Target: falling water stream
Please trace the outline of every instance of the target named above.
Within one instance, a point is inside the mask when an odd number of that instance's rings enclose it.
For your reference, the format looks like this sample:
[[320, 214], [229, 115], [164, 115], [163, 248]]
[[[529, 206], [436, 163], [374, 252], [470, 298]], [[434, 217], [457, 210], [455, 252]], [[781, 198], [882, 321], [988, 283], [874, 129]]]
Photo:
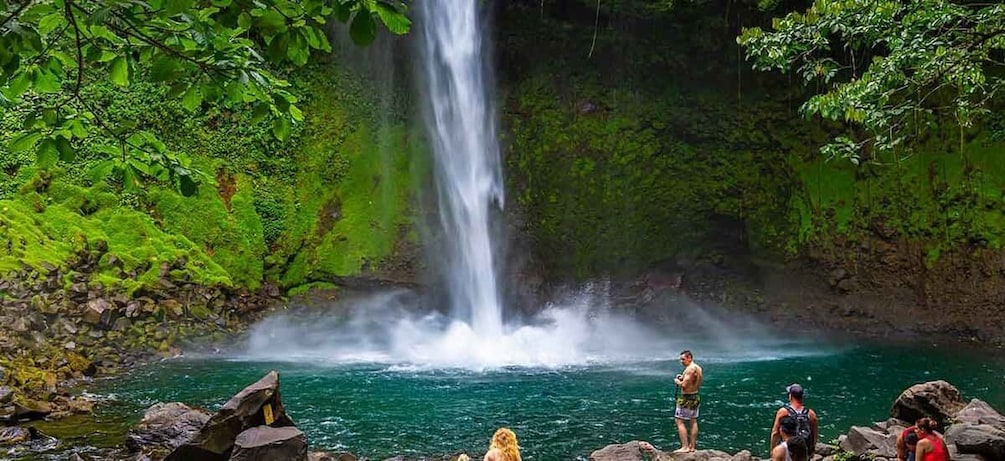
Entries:
[[436, 177], [443, 237], [446, 244], [449, 298], [454, 319], [467, 322], [477, 335], [496, 339], [503, 334], [502, 310], [497, 283], [495, 246], [490, 236], [491, 207], [502, 206], [503, 194], [495, 118], [487, 83], [487, 66], [484, 59], [481, 23], [476, 0], [420, 1], [422, 32], [422, 61], [428, 110], [426, 121], [436, 164]]

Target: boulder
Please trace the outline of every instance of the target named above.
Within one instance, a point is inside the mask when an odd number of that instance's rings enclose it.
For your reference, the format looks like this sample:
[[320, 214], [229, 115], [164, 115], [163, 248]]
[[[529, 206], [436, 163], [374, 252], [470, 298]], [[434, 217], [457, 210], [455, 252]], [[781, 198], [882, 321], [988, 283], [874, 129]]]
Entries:
[[127, 433], [125, 445], [130, 451], [152, 453], [159, 452], [162, 456], [174, 450], [194, 437], [211, 417], [210, 413], [204, 410], [191, 408], [181, 403], [174, 402], [156, 404], [147, 409], [141, 421]]
[[955, 446], [959, 453], [981, 455], [989, 459], [1001, 460], [1005, 459], [1005, 431], [988, 424], [954, 424], [947, 429], [945, 437], [947, 445]]
[[840, 448], [845, 451], [850, 452], [859, 457], [883, 457], [887, 458], [896, 457], [895, 443], [896, 435], [884, 433], [871, 428], [857, 426], [853, 426], [845, 438], [840, 443]]
[[17, 426], [0, 427], [0, 446], [6, 446], [19, 444], [28, 441], [30, 438], [30, 434], [27, 429]]
[[82, 314], [83, 321], [92, 325], [99, 326], [107, 326], [110, 322], [112, 315], [112, 306], [103, 298], [89, 300], [86, 304]]
[[6, 404], [12, 400], [14, 396], [14, 392], [12, 388], [8, 386], [0, 386], [0, 405]]
[[[233, 397], [215, 414], [207, 422], [196, 436], [191, 441], [180, 446], [164, 460], [169, 461], [177, 461], [197, 459], [203, 461], [226, 461], [230, 456], [230, 452], [238, 435], [249, 428], [266, 425], [277, 427], [294, 426], [293, 422], [286, 414], [280, 398], [278, 372], [270, 371], [267, 375], [257, 382], [245, 388]], [[272, 414], [272, 421], [266, 422], [266, 411]]]
[[938, 422], [940, 427], [946, 427], [949, 420], [966, 406], [957, 388], [948, 382], [939, 380], [914, 385], [907, 389], [897, 398], [892, 407], [890, 413], [892, 417], [912, 423], [923, 417], [932, 418]]
[[237, 436], [229, 461], [307, 461], [307, 439], [305, 434], [295, 427], [290, 426], [282, 427], [258, 426], [243, 431]]
[[52, 408], [50, 404], [46, 402], [27, 399], [26, 399], [13, 402], [14, 412], [13, 416], [15, 420], [32, 420], [43, 419], [52, 412]]
[[591, 453], [589, 457], [589, 461], [639, 461], [643, 460], [643, 453], [639, 445], [639, 441], [632, 441], [625, 444], [614, 444], [608, 445], [601, 449]]
[[955, 423], [982, 424], [990, 425], [1005, 430], [1005, 418], [987, 403], [978, 399], [973, 399], [961, 410], [955, 416]]

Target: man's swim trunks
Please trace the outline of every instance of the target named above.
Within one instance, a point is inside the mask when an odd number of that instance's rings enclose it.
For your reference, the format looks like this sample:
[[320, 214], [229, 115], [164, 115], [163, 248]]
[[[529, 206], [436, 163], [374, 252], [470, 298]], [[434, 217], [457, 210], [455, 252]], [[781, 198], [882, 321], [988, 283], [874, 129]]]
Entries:
[[675, 418], [687, 420], [696, 419], [699, 415], [700, 397], [698, 393], [691, 394], [683, 394], [677, 397], [676, 403]]

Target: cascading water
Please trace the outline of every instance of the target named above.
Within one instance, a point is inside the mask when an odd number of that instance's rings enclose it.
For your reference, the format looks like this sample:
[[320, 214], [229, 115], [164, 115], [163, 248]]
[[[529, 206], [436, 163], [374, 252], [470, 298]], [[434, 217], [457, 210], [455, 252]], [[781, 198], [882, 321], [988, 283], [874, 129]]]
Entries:
[[495, 120], [486, 83], [487, 79], [477, 0], [438, 0], [418, 2], [422, 17], [422, 55], [428, 102], [427, 126], [435, 157], [441, 222], [448, 254], [448, 285], [451, 308], [454, 318], [468, 323], [477, 335], [490, 337], [502, 335], [502, 312], [495, 270], [495, 252], [490, 233], [490, 217], [493, 206], [502, 206], [503, 195]]
[[668, 326], [642, 322], [609, 306], [609, 291], [605, 283], [591, 283], [542, 310], [525, 325], [504, 325], [491, 218], [503, 206], [503, 191], [495, 114], [482, 30], [478, 0], [431, 0], [413, 3], [418, 10], [418, 34], [422, 82], [419, 91], [425, 105], [425, 122], [435, 161], [442, 243], [446, 246], [444, 263], [450, 317], [420, 308], [418, 297], [406, 291], [389, 291], [341, 301], [341, 305], [328, 311], [275, 316], [257, 325], [249, 338], [247, 354], [254, 359], [303, 360], [339, 363], [378, 362], [406, 368], [462, 368], [479, 370], [513, 366], [548, 368], [603, 363], [623, 364], [675, 358], [678, 351], [685, 348], [701, 350], [703, 359], [718, 356], [757, 358], [775, 357], [779, 347], [762, 327], [735, 314], [720, 316], [688, 301], [675, 301], [680, 318]]

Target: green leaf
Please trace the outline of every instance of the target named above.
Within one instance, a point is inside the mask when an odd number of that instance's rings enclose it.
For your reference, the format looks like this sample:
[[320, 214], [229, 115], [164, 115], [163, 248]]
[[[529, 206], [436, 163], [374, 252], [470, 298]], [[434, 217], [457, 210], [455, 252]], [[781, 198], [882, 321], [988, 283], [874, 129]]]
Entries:
[[350, 36], [353, 42], [358, 45], [363, 46], [369, 45], [376, 38], [376, 24], [371, 14], [367, 11], [359, 11], [354, 17], [350, 26]]
[[72, 162], [75, 158], [76, 151], [68, 139], [62, 136], [57, 136], [55, 139], [55, 143], [57, 150], [59, 153], [59, 160], [66, 162]]
[[128, 192], [138, 192], [142, 184], [139, 173], [135, 169], [128, 165], [124, 165], [122, 169], [123, 189]]
[[7, 97], [14, 99], [20, 97], [29, 86], [31, 82], [29, 80], [27, 73], [22, 72], [8, 82], [8, 89], [5, 93]]
[[237, 22], [239, 27], [244, 30], [248, 30], [251, 26], [252, 20], [251, 16], [246, 12], [242, 12], [239, 16]]
[[59, 157], [59, 153], [56, 144], [52, 138], [46, 138], [39, 143], [36, 152], [38, 166], [42, 168], [49, 168], [55, 165]]
[[290, 115], [294, 121], [301, 122], [303, 121], [303, 114], [301, 110], [295, 105], [291, 104], [289, 107], [289, 111]]
[[258, 104], [255, 105], [251, 120], [251, 123], [257, 123], [262, 120], [265, 116], [269, 114], [270, 107], [266, 104]]
[[180, 191], [182, 195], [186, 197], [190, 197], [194, 195], [198, 192], [198, 184], [194, 181], [190, 175], [180, 175], [179, 178]]
[[227, 101], [234, 103], [240, 103], [244, 102], [244, 85], [236, 81], [227, 85], [226, 89]]
[[29, 131], [13, 139], [9, 146], [9, 150], [13, 153], [20, 153], [25, 151], [35, 145], [36, 142], [42, 137], [41, 133], [33, 131]]
[[265, 11], [256, 20], [256, 26], [261, 29], [263, 34], [269, 36], [286, 30], [286, 25], [285, 18], [278, 12], [272, 9]]
[[45, 109], [41, 110], [42, 120], [45, 124], [49, 126], [53, 126], [57, 124], [58, 120], [58, 114], [55, 108], [50, 107]]
[[193, 0], [165, 0], [164, 4], [165, 12], [168, 16], [172, 16], [176, 14], [181, 13], [193, 7]]
[[150, 166], [136, 158], [132, 158], [128, 160], [128, 164], [137, 171], [145, 175], [150, 176], [151, 174]]
[[285, 117], [277, 117], [273, 122], [273, 132], [276, 138], [280, 140], [284, 141], [288, 139], [290, 134], [290, 124], [289, 120]]
[[170, 57], [161, 55], [156, 58], [151, 65], [150, 74], [151, 80], [155, 82], [161, 82], [174, 80], [182, 75], [183, 71], [177, 61]]
[[285, 33], [274, 36], [269, 45], [267, 52], [270, 61], [277, 63], [282, 62], [285, 57], [286, 57], [289, 46], [289, 34]]
[[110, 75], [110, 80], [114, 83], [120, 86], [129, 86], [129, 73], [128, 62], [124, 56], [117, 56], [112, 62], [109, 69]]
[[410, 19], [392, 6], [379, 0], [374, 6], [375, 11], [388, 30], [397, 35], [403, 35], [409, 32], [411, 25]]
[[93, 182], [97, 182], [108, 177], [116, 166], [117, 162], [112, 159], [106, 159], [96, 163], [96, 164], [89, 169], [88, 176]]
[[198, 86], [194, 85], [189, 87], [182, 98], [182, 105], [185, 109], [192, 111], [201, 106], [203, 99], [202, 94]]
[[55, 93], [61, 91], [61, 82], [58, 76], [44, 68], [39, 68], [37, 72], [35, 73], [33, 82], [35, 90], [42, 93]]
[[334, 8], [334, 15], [339, 21], [344, 23], [348, 21], [351, 15], [352, 11], [349, 5], [345, 4], [341, 1], [335, 1], [333, 6]]
[[302, 66], [306, 64], [310, 55], [310, 50], [307, 45], [304, 38], [299, 34], [292, 34], [291, 42], [287, 50], [287, 56], [296, 66]]
[[78, 120], [74, 120], [68, 124], [72, 135], [77, 138], [81, 139], [86, 138], [88, 134], [88, 130], [82, 121]]

